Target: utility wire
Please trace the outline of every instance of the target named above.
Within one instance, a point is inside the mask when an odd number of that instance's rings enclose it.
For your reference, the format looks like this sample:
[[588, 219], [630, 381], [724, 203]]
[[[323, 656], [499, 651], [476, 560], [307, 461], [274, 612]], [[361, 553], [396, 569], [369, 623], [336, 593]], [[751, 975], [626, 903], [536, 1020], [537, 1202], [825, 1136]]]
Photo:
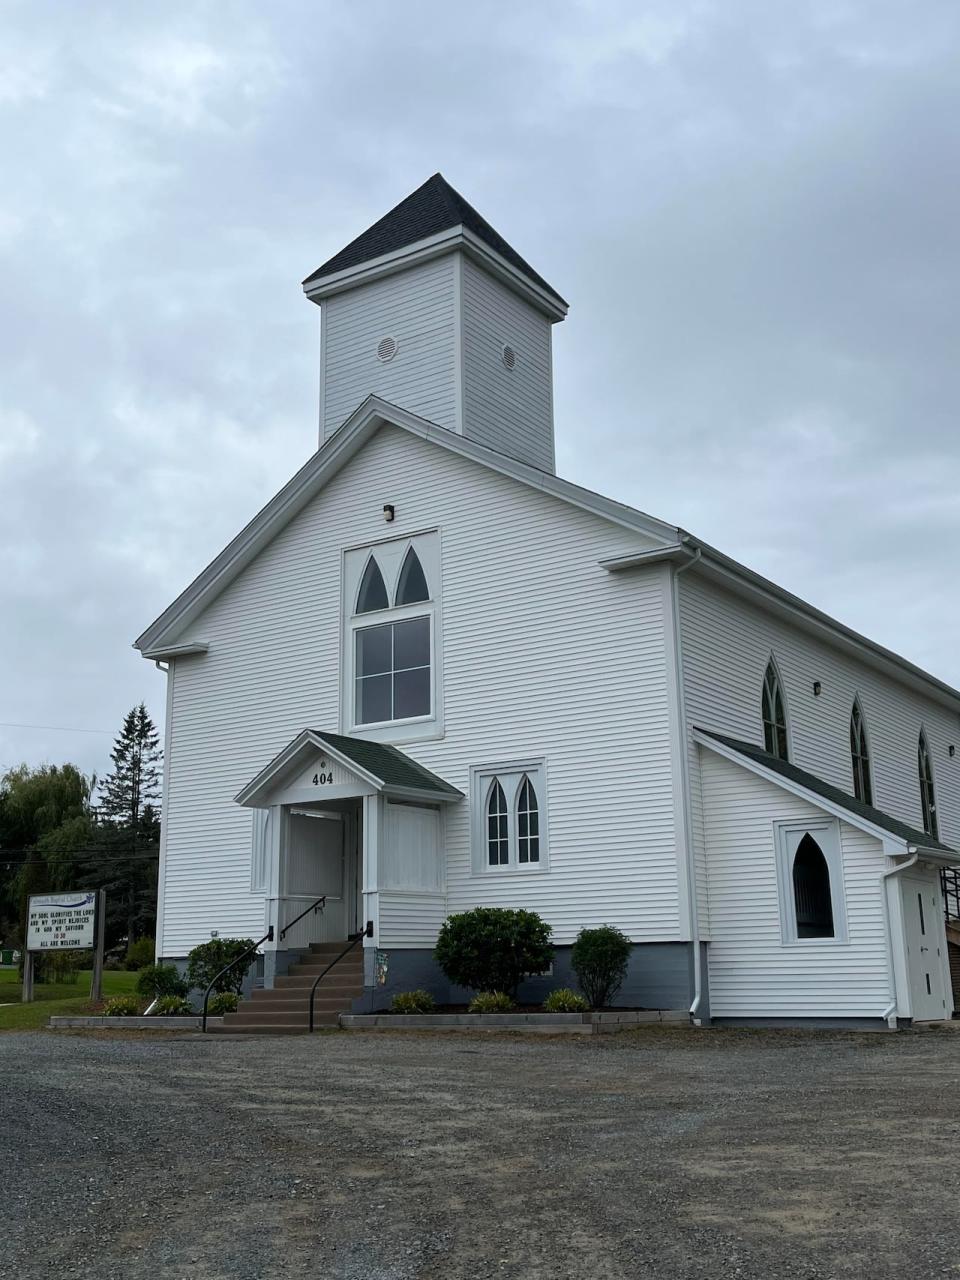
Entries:
[[95, 728], [83, 728], [11, 722], [0, 722], [0, 727], [75, 733], [102, 734], [109, 736], [113, 736], [114, 731]]

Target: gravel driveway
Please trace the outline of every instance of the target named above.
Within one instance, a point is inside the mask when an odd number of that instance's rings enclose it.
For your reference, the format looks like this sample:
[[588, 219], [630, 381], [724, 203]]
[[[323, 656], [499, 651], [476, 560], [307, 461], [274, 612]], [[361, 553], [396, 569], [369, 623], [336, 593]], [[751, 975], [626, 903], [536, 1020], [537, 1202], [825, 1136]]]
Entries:
[[639, 1277], [927, 1277], [959, 1274], [960, 1036], [950, 1031], [882, 1035], [658, 1029], [583, 1040], [446, 1035], [339, 1034], [303, 1039], [100, 1034], [9, 1034], [0, 1036], [0, 1166], [5, 1172], [0, 1211], [0, 1273], [11, 1278], [44, 1277], [362, 1280]]

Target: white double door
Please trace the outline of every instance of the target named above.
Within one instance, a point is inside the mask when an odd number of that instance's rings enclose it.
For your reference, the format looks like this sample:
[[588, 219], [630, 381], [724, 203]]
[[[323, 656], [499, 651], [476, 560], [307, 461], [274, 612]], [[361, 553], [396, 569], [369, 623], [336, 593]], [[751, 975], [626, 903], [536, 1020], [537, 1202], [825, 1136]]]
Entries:
[[904, 932], [913, 1021], [928, 1021], [949, 1018], [953, 1013], [953, 1000], [946, 987], [946, 946], [939, 878], [934, 875], [929, 877], [903, 876], [901, 885], [904, 919]]
[[354, 814], [323, 810], [291, 809], [287, 815], [282, 924], [294, 918], [312, 902], [323, 896], [325, 901], [322, 911], [308, 914], [284, 939], [286, 946], [301, 947], [313, 942], [340, 941], [356, 930], [357, 904], [357, 821]]

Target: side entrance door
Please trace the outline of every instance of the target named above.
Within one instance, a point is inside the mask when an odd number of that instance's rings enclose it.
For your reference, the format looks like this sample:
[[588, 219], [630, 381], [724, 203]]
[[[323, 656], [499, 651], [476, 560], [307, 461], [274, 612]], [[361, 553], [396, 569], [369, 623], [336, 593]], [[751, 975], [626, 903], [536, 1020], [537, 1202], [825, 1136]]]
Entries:
[[902, 881], [905, 939], [913, 1018], [916, 1022], [942, 1019], [950, 1016], [952, 1001], [948, 1004], [944, 982], [945, 937], [942, 905], [938, 879], [904, 876]]

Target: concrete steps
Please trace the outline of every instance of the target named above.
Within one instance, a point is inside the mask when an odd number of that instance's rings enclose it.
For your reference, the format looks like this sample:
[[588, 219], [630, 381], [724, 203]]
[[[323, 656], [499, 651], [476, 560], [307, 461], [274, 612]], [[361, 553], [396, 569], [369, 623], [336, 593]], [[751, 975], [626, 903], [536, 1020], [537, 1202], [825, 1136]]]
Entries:
[[[311, 989], [318, 978], [343, 949], [344, 943], [312, 944], [289, 969], [288, 974], [277, 978], [273, 989], [255, 989], [234, 1013], [225, 1015], [218, 1026], [210, 1026], [210, 1030], [223, 1034], [249, 1034], [258, 1035], [309, 1033], [309, 1001]], [[358, 948], [334, 965], [317, 989], [314, 1005], [314, 1027], [338, 1027], [340, 1014], [350, 1012], [353, 999], [362, 993], [363, 955]]]

